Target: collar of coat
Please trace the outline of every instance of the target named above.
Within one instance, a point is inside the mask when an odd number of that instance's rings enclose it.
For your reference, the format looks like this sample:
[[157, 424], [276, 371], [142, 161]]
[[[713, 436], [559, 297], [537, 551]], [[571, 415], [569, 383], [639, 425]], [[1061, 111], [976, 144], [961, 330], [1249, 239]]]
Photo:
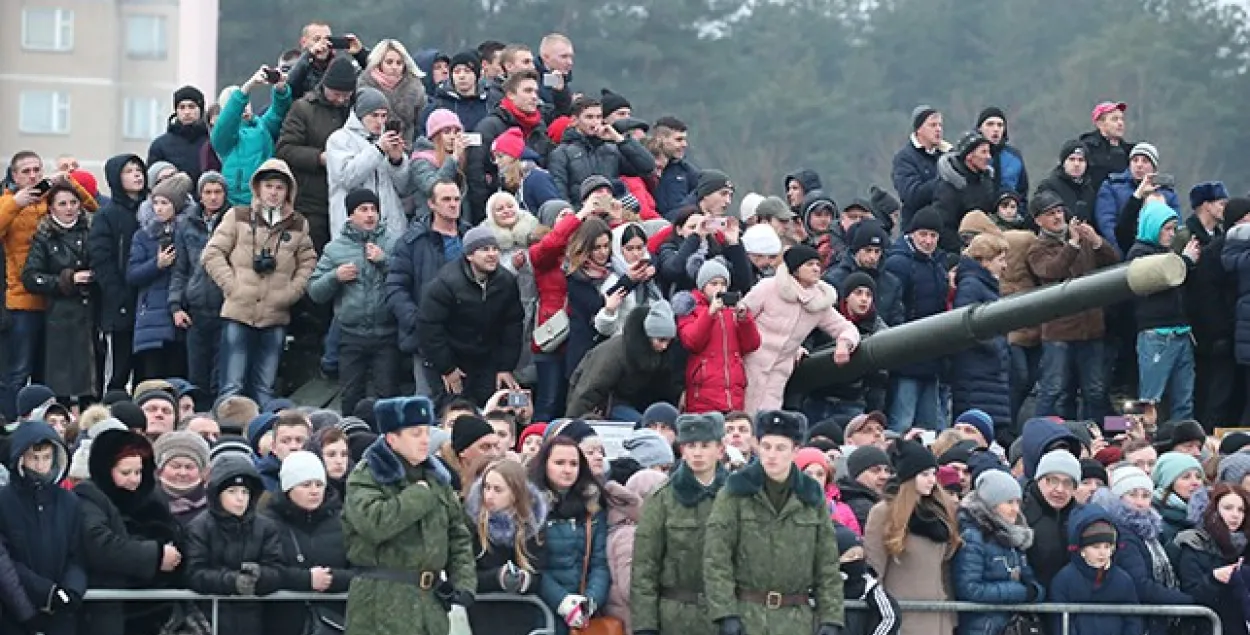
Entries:
[[[307, 232], [307, 222], [304, 216], [296, 211], [292, 210], [291, 213], [285, 216], [277, 223], [271, 227], [265, 225], [273, 230], [280, 229], [290, 231]], [[236, 216], [238, 222], [250, 224], [253, 222], [254, 211], [251, 206], [235, 206], [233, 210]], [[263, 218], [257, 215], [256, 222], [260, 225], [264, 225]]]
[[[362, 463], [369, 470], [375, 481], [382, 485], [388, 485], [392, 486], [405, 484], [407, 478], [404, 461], [395, 453], [386, 441], [386, 436], [382, 435], [364, 451]], [[423, 465], [428, 473], [432, 474], [435, 480], [444, 485], [449, 485], [451, 481], [451, 476], [448, 470], [438, 458], [431, 454]]]
[[[730, 475], [725, 482], [725, 489], [732, 495], [738, 497], [749, 497], [757, 495], [763, 491], [766, 475], [759, 461], [753, 461], [740, 470]], [[813, 479], [800, 472], [797, 467], [792, 465], [788, 482], [795, 497], [802, 503], [810, 507], [823, 508], [827, 505], [822, 486]]]
[[704, 500], [714, 499], [716, 495], [725, 484], [728, 473], [723, 466], [718, 465], [712, 483], [706, 486], [701, 483], [685, 463], [681, 463], [674, 472], [668, 483], [672, 490], [675, 498], [683, 507], [695, 507]]
[[837, 296], [836, 291], [827, 283], [822, 280], [818, 280], [815, 286], [809, 289], [803, 289], [790, 273], [786, 265], [783, 264], [777, 268], [773, 278], [779, 298], [789, 303], [799, 303], [808, 313], [822, 313], [833, 306]]

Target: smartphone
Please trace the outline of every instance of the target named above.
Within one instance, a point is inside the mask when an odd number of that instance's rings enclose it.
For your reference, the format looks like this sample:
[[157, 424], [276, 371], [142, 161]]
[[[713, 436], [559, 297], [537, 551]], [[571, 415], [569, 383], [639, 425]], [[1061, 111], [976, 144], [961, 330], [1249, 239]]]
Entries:
[[734, 307], [741, 299], [741, 293], [734, 291], [727, 291], [720, 294], [720, 298], [724, 306], [729, 307]]
[[726, 229], [728, 225], [728, 219], [725, 217], [709, 217], [704, 222], [704, 226], [708, 229], [716, 231], [722, 231]]
[[52, 181], [48, 178], [44, 178], [33, 186], [33, 189], [41, 196], [47, 193], [52, 187]]
[[1122, 432], [1126, 432], [1129, 428], [1129, 419], [1124, 416], [1104, 416], [1103, 429], [1105, 433]]
[[350, 39], [345, 36], [332, 36], [327, 38], [329, 45], [332, 49], [346, 49], [350, 48]]
[[543, 75], [542, 79], [544, 87], [555, 88], [560, 87], [562, 83], [562, 79], [559, 73], [549, 72]]
[[395, 119], [388, 119], [384, 127], [384, 131], [390, 132], [401, 133], [403, 126], [403, 122], [397, 118]]
[[932, 445], [936, 441], [937, 433], [932, 430], [924, 430], [920, 433], [919, 437], [922, 443], [927, 447]]
[[463, 133], [466, 146], [473, 147], [477, 147], [482, 145], [482, 137], [480, 133], [471, 132], [473, 133]]
[[1152, 182], [1156, 188], [1160, 188], [1173, 189], [1176, 184], [1175, 176], [1171, 174], [1161, 173], [1157, 173], [1152, 176]]
[[266, 81], [271, 84], [275, 84], [282, 80], [282, 73], [280, 70], [271, 68], [265, 65], [264, 70]]
[[530, 406], [530, 398], [528, 393], [524, 391], [511, 391], [508, 396], [507, 406], [511, 408], [524, 408]]

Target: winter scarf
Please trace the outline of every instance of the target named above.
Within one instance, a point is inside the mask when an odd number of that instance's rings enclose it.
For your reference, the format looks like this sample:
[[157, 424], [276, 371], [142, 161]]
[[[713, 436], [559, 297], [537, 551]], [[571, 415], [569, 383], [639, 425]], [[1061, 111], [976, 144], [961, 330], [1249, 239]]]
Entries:
[[1162, 528], [1162, 516], [1152, 507], [1143, 511], [1125, 504], [1104, 488], [1099, 488], [1091, 502], [1101, 505], [1110, 512], [1118, 527], [1128, 531], [1142, 540], [1149, 553], [1151, 568], [1151, 579], [1169, 588], [1179, 588], [1179, 582], [1166, 551], [1158, 539]]
[[533, 131], [542, 121], [542, 115], [540, 111], [536, 110], [531, 113], [525, 113], [519, 110], [515, 104], [508, 97], [504, 97], [500, 103], [500, 107], [512, 115], [517, 122], [523, 133], [524, 137], [528, 138]]
[[1066, 224], [1060, 232], [1052, 232], [1043, 228], [1039, 228], [1040, 235], [1047, 236], [1061, 242], [1067, 242], [1069, 238], [1069, 229]]
[[[1033, 545], [1033, 530], [1027, 526], [1023, 513], [1019, 515], [1016, 522], [1009, 524], [984, 501], [975, 489], [961, 503], [961, 508], [980, 529], [987, 540], [992, 540], [1006, 547], [1022, 551], [1028, 550]], [[913, 522], [917, 516], [913, 515]]]
[[393, 91], [403, 78], [403, 76], [397, 77], [392, 77], [386, 74], [378, 67], [374, 67], [370, 72], [371, 78], [377, 83], [379, 87], [383, 88], [388, 91]]
[[922, 499], [917, 505], [908, 522], [908, 533], [928, 539], [936, 543], [943, 544], [947, 543], [951, 536], [951, 528], [933, 507], [937, 503], [929, 503]]
[[169, 500], [169, 508], [171, 513], [177, 517], [198, 510], [206, 508], [208, 504], [208, 499], [203, 482], [187, 491], [179, 491], [166, 484], [162, 483], [162, 488], [165, 492]]

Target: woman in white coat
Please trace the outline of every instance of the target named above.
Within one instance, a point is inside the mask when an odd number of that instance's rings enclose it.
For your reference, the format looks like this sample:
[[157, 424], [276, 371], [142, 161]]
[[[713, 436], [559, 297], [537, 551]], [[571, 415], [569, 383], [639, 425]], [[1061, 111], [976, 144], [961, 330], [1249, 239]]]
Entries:
[[399, 192], [408, 190], [408, 172], [403, 140], [400, 132], [387, 126], [391, 110], [386, 97], [376, 88], [362, 87], [357, 90], [355, 105], [344, 126], [330, 135], [326, 145], [326, 164], [330, 197], [330, 226], [332, 238], [337, 238], [347, 222], [345, 198], [350, 191], [363, 188], [371, 190], [377, 194], [381, 203], [382, 223], [391, 235], [402, 236], [409, 224]]

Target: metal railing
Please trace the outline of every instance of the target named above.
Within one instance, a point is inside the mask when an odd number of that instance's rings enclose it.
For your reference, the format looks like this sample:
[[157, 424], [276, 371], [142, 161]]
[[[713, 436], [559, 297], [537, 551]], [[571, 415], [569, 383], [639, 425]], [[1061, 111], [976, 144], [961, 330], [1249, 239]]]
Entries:
[[[263, 596], [222, 596], [204, 595], [188, 590], [135, 590], [89, 589], [84, 599], [88, 602], [131, 602], [135, 601], [150, 602], [211, 602], [210, 621], [213, 635], [218, 635], [219, 609], [220, 602], [263, 602], [274, 601], [297, 602], [347, 602], [348, 593], [305, 593], [282, 591]], [[555, 635], [555, 616], [547, 605], [536, 595], [517, 595], [501, 593], [483, 593], [475, 595], [475, 602], [527, 604], [535, 607], [542, 612], [543, 627], [531, 631], [528, 635]]]
[[[1146, 605], [1048, 603], [1026, 604], [988, 604], [954, 601], [897, 600], [901, 612], [1012, 613], [1062, 614], [1062, 635], [1069, 635], [1071, 615], [1096, 613], [1139, 616], [1144, 618], [1155, 617], [1197, 617], [1209, 620], [1213, 628], [1212, 633], [1223, 634], [1221, 618], [1216, 613], [1207, 607], [1192, 605]], [[845, 601], [845, 608], [849, 610], [870, 610], [865, 601]]]

